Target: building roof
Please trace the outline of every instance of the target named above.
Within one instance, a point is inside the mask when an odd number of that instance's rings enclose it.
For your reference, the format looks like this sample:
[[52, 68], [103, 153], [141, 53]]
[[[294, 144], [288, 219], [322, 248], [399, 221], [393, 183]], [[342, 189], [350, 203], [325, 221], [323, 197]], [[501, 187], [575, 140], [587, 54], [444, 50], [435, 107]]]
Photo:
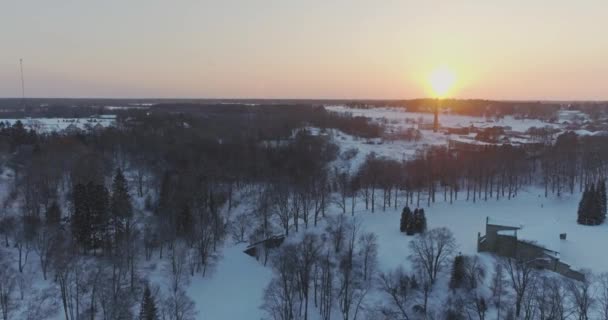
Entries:
[[487, 217], [487, 224], [489, 224], [499, 226], [503, 226], [508, 227], [521, 229], [524, 226], [522, 224], [504, 219], [499, 219], [492, 217]]
[[554, 254], [559, 254], [561, 247], [561, 241], [559, 237], [560, 230], [556, 221], [548, 221], [540, 225], [527, 225], [525, 226], [516, 222], [503, 219], [488, 217], [487, 220], [487, 224], [514, 228], [517, 230], [501, 230], [497, 233], [501, 235], [515, 236], [517, 240], [532, 244], [550, 251]]

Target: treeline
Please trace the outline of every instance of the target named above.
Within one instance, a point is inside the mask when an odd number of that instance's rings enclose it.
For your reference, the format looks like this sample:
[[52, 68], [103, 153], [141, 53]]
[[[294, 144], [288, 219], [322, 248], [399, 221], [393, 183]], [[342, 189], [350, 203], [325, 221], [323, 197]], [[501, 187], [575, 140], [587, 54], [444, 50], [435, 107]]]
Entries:
[[399, 161], [370, 154], [356, 172], [352, 172], [347, 170], [333, 175], [336, 185], [334, 189], [338, 194], [338, 203], [344, 213], [348, 210], [354, 213], [356, 205], [359, 201], [363, 202], [365, 209], [374, 212], [378, 207], [378, 199], [382, 210], [392, 206], [403, 205], [419, 207], [423, 204], [430, 205], [439, 200], [451, 203], [459, 198], [474, 202], [505, 198], [510, 199], [516, 196], [524, 186], [543, 186], [545, 191], [545, 196], [552, 194], [560, 196], [567, 192], [581, 191], [604, 180], [608, 176], [606, 161], [608, 151], [601, 147], [608, 142], [608, 137], [588, 136], [580, 137], [570, 131], [559, 136], [555, 144], [532, 148], [507, 145], [499, 146], [490, 145], [474, 150], [452, 149], [446, 146], [435, 146], [419, 151], [413, 158], [406, 161]]

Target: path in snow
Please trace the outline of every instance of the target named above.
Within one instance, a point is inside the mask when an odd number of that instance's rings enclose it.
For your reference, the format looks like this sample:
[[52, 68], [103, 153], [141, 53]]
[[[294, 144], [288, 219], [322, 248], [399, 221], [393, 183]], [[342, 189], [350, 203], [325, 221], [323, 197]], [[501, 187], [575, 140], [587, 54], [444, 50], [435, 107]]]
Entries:
[[262, 303], [263, 291], [273, 275], [271, 268], [265, 267], [253, 258], [247, 255], [243, 251], [247, 245], [242, 244], [238, 245], [228, 245], [221, 251], [223, 255], [213, 272], [204, 278], [197, 276], [193, 277], [187, 294], [195, 301], [198, 312], [197, 319], [211, 320], [216, 319], [261, 319], [263, 314], [259, 307]]

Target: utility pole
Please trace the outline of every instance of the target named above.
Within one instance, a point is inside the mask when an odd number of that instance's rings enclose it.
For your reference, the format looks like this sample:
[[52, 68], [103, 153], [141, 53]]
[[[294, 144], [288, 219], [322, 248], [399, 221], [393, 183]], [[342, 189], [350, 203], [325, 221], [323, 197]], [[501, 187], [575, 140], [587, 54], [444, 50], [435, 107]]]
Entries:
[[438, 118], [440, 98], [439, 100], [437, 97], [436, 102], [434, 108], [434, 120], [433, 131], [436, 132], [438, 131], [439, 127], [439, 122]]
[[23, 63], [23, 59], [20, 59], [20, 65], [21, 83], [22, 95], [21, 106], [24, 107], [25, 107], [25, 89], [24, 82]]

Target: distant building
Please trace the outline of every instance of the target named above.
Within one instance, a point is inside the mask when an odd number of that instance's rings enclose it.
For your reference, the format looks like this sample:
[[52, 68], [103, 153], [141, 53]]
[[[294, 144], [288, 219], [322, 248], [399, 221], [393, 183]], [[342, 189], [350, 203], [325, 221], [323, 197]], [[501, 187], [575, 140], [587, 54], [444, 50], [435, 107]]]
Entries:
[[581, 272], [571, 269], [570, 265], [560, 260], [560, 253], [561, 241], [565, 241], [566, 235], [560, 234], [555, 230], [550, 230], [551, 226], [544, 225], [542, 229], [536, 230], [530, 228], [526, 228], [522, 225], [511, 222], [494, 219], [488, 217], [486, 220], [486, 233], [483, 237], [479, 232], [477, 247], [479, 252], [490, 252], [500, 256], [522, 259], [534, 264], [537, 268], [550, 270], [576, 280], [583, 280], [584, 276]]

